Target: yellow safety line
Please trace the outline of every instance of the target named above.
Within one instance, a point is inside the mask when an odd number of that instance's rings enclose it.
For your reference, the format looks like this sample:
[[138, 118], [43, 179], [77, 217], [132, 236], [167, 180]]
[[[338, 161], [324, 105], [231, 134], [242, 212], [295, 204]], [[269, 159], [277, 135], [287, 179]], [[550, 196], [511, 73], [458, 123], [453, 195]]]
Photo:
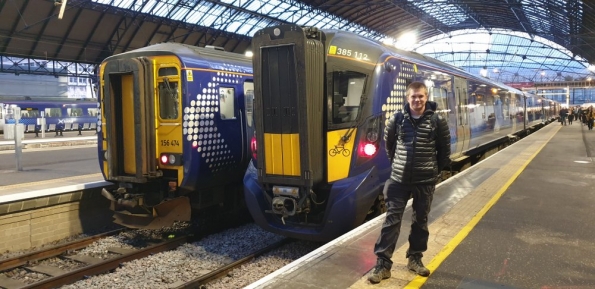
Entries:
[[33, 182], [3, 186], [0, 187], [0, 191], [2, 191], [14, 188], [19, 188], [33, 186], [38, 185], [42, 185], [50, 183], [55, 183], [58, 181], [67, 181], [80, 179], [85, 178], [98, 177], [102, 177], [102, 173], [95, 173], [97, 174], [92, 174], [77, 176], [55, 179]]
[[[509, 187], [518, 177], [528, 165], [549, 142], [555, 135], [555, 132], [540, 148], [536, 150], [534, 154], [524, 163], [504, 185], [478, 213], [470, 220], [468, 224], [463, 227], [456, 236], [447, 243], [443, 248], [430, 262], [427, 266], [433, 273], [440, 265], [454, 250], [467, 236], [470, 232], [495, 203], [496, 203]], [[419, 288], [426, 282], [429, 277], [424, 277], [417, 275], [411, 282], [403, 288]]]

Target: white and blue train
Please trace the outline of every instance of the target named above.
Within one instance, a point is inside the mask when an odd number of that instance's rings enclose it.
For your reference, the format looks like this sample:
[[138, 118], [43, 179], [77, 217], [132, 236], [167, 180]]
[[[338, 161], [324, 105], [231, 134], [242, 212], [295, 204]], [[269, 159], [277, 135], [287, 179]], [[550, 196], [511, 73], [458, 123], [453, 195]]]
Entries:
[[349, 32], [300, 27], [295, 25], [283, 25], [262, 29], [255, 34], [252, 44], [254, 52], [254, 117], [255, 137], [252, 144], [254, 160], [250, 163], [244, 178], [246, 203], [256, 223], [268, 231], [296, 238], [325, 241], [335, 238], [385, 211], [382, 189], [383, 183], [390, 175], [390, 164], [385, 152], [385, 144], [382, 138], [384, 127], [389, 117], [405, 106], [407, 85], [414, 81], [422, 81], [427, 85], [430, 100], [438, 103], [438, 112], [447, 120], [450, 129], [453, 166], [452, 173], [486, 155], [553, 120], [558, 115], [559, 104], [467, 72], [423, 55], [387, 47]]
[[[49, 131], [62, 130], [66, 131], [71, 130], [95, 130], [98, 117], [98, 104], [96, 100], [73, 100], [68, 99], [64, 100], [0, 100], [0, 132], [4, 132], [4, 125], [14, 123], [14, 108], [20, 108], [20, 123], [25, 125], [25, 132], [32, 132], [44, 130]], [[42, 128], [38, 120], [45, 117], [45, 128]]]

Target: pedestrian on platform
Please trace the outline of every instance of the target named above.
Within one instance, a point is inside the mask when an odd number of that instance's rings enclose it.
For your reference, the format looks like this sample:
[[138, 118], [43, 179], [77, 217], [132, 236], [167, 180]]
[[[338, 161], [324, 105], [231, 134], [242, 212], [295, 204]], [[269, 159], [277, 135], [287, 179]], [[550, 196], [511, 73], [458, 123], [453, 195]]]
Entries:
[[399, 236], [402, 218], [408, 199], [413, 198], [412, 211], [413, 216], [409, 238], [409, 247], [406, 254], [408, 260], [407, 269], [421, 276], [429, 276], [430, 272], [423, 264], [421, 258], [426, 250], [429, 236], [428, 225], [428, 218], [436, 185], [442, 170], [450, 164], [450, 134], [447, 121], [436, 112], [437, 104], [428, 100], [428, 89], [422, 82], [413, 82], [407, 88], [407, 103], [404, 108], [404, 112], [398, 111], [389, 120], [384, 131], [384, 136], [387, 153], [391, 163], [391, 175], [385, 183], [383, 194], [387, 205], [387, 211], [380, 235], [374, 247], [374, 252], [377, 257], [377, 264], [373, 270], [368, 276], [368, 280], [372, 283], [378, 283], [384, 279], [390, 278], [390, 271], [393, 263], [391, 259]]
[[589, 130], [592, 130], [593, 128], [595, 117], [595, 111], [593, 106], [591, 106], [587, 109], [586, 114], [586, 119], [587, 125]]
[[575, 117], [575, 114], [574, 109], [571, 109], [568, 116], [568, 124], [571, 125], [572, 125], [572, 123]]
[[564, 108], [562, 108], [559, 113], [561, 125], [566, 125], [566, 121], [568, 114], [568, 109]]

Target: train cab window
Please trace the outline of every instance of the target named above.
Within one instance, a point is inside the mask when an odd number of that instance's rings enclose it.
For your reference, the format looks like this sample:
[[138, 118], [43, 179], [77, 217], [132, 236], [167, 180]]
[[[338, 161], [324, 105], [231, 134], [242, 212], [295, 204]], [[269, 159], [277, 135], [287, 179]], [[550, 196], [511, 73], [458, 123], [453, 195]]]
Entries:
[[362, 95], [364, 94], [366, 75], [362, 73], [350, 71], [335, 71], [333, 74], [333, 79], [332, 83], [333, 87], [332, 92], [332, 124], [350, 123], [356, 120], [360, 109]]
[[158, 88], [159, 95], [160, 115], [161, 119], [178, 119], [178, 107], [179, 103], [178, 94], [178, 81], [170, 81], [166, 76], [161, 83], [159, 81]]
[[220, 115], [221, 119], [235, 119], [234, 107], [234, 88], [221, 87], [219, 90], [219, 101]]

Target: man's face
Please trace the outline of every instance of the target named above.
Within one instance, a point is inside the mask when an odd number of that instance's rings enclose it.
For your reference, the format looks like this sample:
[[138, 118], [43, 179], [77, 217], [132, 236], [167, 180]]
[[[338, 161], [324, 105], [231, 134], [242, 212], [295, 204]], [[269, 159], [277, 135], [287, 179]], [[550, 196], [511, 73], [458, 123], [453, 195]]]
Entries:
[[411, 109], [412, 110], [418, 113], [423, 113], [425, 109], [425, 106], [428, 99], [426, 90], [422, 88], [418, 89], [413, 89], [409, 90], [409, 93], [407, 98]]

